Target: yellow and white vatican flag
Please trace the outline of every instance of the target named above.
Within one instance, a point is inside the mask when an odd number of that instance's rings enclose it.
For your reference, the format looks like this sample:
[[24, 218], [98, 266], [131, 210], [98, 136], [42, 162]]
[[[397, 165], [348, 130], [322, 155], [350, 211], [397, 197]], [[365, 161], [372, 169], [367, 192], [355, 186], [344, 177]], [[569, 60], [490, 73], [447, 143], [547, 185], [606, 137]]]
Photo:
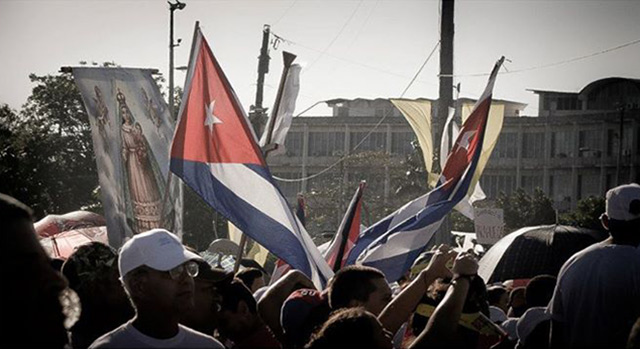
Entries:
[[[496, 145], [503, 126], [505, 106], [501, 103], [497, 102], [492, 102], [489, 113], [488, 122], [485, 133], [485, 136], [477, 169], [471, 184], [471, 188], [475, 188], [478, 182], [480, 177], [483, 172]], [[462, 105], [462, 119], [463, 125], [473, 109], [474, 103], [469, 102]]]
[[[265, 248], [253, 240], [251, 240], [246, 243], [250, 245], [249, 251], [243, 255], [245, 256], [243, 257], [252, 259], [259, 263], [262, 267], [265, 264], [269, 251]], [[242, 231], [239, 229], [229, 221], [228, 226], [229, 239], [239, 245], [242, 237]]]
[[390, 99], [394, 105], [403, 115], [409, 123], [417, 137], [422, 151], [426, 169], [428, 176], [427, 181], [430, 183], [437, 181], [438, 175], [432, 173], [433, 149], [433, 142], [431, 128], [431, 102], [427, 100]]

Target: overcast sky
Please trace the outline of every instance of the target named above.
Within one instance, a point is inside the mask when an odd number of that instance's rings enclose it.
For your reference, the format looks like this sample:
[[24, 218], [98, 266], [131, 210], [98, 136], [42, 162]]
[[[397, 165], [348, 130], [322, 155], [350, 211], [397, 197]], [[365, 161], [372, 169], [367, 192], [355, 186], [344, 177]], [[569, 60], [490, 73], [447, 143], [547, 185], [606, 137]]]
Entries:
[[[195, 20], [199, 20], [205, 36], [246, 110], [254, 102], [257, 76], [257, 59], [261, 43], [263, 24], [271, 24], [273, 33], [287, 40], [271, 51], [270, 73], [266, 76], [265, 107], [272, 105], [280, 75], [282, 49], [298, 55], [297, 62], [304, 63], [297, 109], [298, 113], [319, 101], [337, 98], [398, 98], [439, 40], [439, 1], [314, 1], [308, 0], [258, 1], [206, 1], [186, 0], [186, 9], [175, 12], [175, 37], [183, 39], [175, 54], [176, 66], [187, 65]], [[503, 54], [509, 61], [505, 65], [510, 73], [499, 75], [493, 97], [527, 103], [526, 115], [537, 115], [537, 97], [526, 88], [577, 92], [594, 80], [614, 76], [640, 78], [640, 42], [602, 54], [597, 53], [640, 40], [640, 0], [526, 1], [499, 1], [457, 0], [455, 7], [455, 83], [461, 83], [463, 97], [479, 97], [486, 83], [487, 76], [467, 76], [472, 74], [489, 72], [494, 62]], [[77, 65], [81, 61], [95, 62], [114, 61], [124, 67], [158, 68], [167, 77], [168, 62], [169, 9], [165, 0], [88, 0], [78, 1], [44, 0], [36, 1], [0, 0], [0, 102], [19, 110], [34, 86], [28, 80], [28, 73], [53, 74], [61, 67]], [[439, 61], [436, 52], [404, 97], [437, 98]], [[328, 115], [328, 108], [315, 108], [304, 115]], [[176, 85], [183, 85], [185, 74], [179, 71], [175, 73]], [[531, 69], [586, 56], [597, 55], [545, 68]]]

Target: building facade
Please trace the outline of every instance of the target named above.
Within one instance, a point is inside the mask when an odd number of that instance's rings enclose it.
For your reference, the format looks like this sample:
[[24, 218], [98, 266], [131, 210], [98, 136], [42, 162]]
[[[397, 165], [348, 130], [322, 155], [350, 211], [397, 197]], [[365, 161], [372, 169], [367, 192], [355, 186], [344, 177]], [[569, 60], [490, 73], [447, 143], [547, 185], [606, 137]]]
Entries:
[[[592, 82], [579, 92], [567, 92], [531, 90], [540, 97], [538, 117], [528, 117], [521, 114], [526, 104], [494, 99], [493, 104], [504, 104], [505, 116], [502, 130], [491, 158], [481, 178], [481, 185], [489, 199], [495, 199], [502, 192], [509, 194], [518, 187], [530, 192], [539, 187], [554, 201], [556, 208], [562, 211], [574, 208], [579, 200], [592, 195], [601, 195], [619, 183], [638, 182], [638, 168], [640, 164], [640, 79], [609, 78]], [[387, 198], [394, 195], [394, 191], [403, 179], [393, 172], [414, 149], [411, 143], [415, 138], [414, 133], [399, 111], [386, 99], [336, 99], [326, 102], [334, 110], [331, 116], [294, 118], [286, 143], [287, 152], [283, 155], [270, 157], [268, 161], [273, 174], [280, 179], [280, 188], [289, 199], [293, 200], [298, 192], [310, 192], [321, 183], [320, 178], [337, 175], [344, 184], [366, 178], [369, 187], [375, 187]], [[382, 165], [373, 162], [347, 166], [339, 159], [364, 152], [380, 152], [389, 156]], [[430, 100], [434, 115], [438, 101]], [[459, 105], [470, 100], [460, 99]]]

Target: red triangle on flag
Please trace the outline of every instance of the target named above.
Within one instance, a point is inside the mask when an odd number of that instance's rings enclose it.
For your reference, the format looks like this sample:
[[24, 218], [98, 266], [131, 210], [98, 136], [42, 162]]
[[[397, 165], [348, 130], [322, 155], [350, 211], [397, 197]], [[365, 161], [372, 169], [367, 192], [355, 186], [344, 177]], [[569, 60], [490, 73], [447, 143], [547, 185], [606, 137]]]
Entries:
[[195, 42], [189, 68], [183, 103], [180, 109], [179, 120], [171, 150], [171, 157], [206, 163], [235, 163], [265, 165], [262, 155], [243, 110], [234, 92], [201, 32], [198, 27], [194, 38]]

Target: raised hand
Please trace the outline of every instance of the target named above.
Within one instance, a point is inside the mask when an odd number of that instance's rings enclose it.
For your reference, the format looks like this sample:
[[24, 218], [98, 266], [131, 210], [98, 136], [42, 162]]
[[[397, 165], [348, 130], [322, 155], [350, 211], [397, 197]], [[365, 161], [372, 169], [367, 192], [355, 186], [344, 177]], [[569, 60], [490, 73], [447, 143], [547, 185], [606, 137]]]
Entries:
[[467, 252], [461, 252], [457, 257], [454, 262], [452, 270], [454, 275], [476, 275], [478, 268], [478, 262], [474, 254]]
[[437, 249], [435, 253], [432, 257], [428, 265], [425, 269], [425, 271], [421, 276], [425, 277], [428, 273], [431, 277], [440, 278], [447, 278], [452, 276], [451, 270], [447, 266], [452, 259], [456, 257], [456, 252], [451, 249], [448, 245], [442, 244]]

